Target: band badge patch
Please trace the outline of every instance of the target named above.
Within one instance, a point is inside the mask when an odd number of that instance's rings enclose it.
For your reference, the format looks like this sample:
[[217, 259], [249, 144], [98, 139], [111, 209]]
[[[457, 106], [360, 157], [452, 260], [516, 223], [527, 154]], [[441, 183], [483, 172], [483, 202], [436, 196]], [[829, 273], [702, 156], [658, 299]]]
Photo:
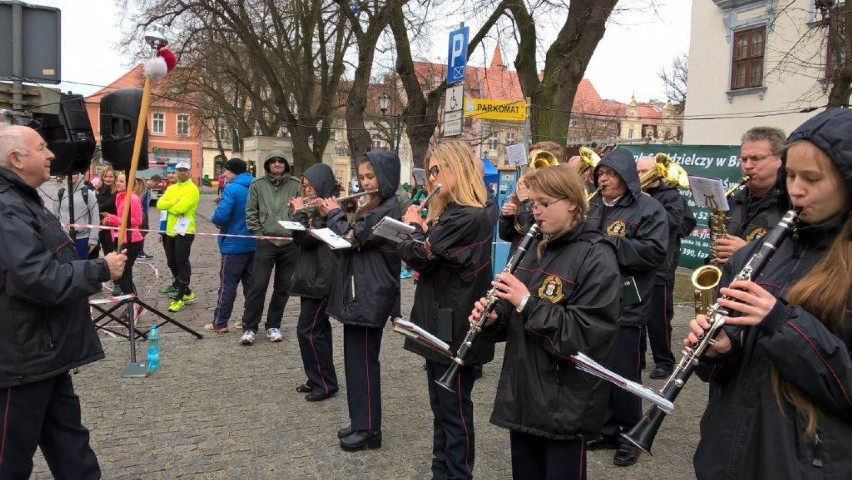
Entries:
[[538, 296], [542, 298], [547, 298], [554, 304], [559, 302], [564, 297], [562, 280], [558, 277], [554, 275], [547, 276], [538, 290]]
[[619, 220], [614, 222], [607, 227], [606, 234], [610, 236], [624, 237], [626, 233], [626, 224], [622, 221]]
[[750, 242], [765, 235], [767, 233], [767, 229], [760, 227], [753, 230], [746, 236], [745, 241]]

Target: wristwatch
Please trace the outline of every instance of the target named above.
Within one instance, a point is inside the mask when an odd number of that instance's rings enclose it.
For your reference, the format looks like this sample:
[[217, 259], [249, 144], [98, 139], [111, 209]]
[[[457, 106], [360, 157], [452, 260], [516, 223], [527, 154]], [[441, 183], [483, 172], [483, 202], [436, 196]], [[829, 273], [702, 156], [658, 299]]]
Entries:
[[526, 294], [521, 300], [517, 307], [516, 306], [516, 310], [518, 313], [522, 313], [530, 297], [530, 294]]

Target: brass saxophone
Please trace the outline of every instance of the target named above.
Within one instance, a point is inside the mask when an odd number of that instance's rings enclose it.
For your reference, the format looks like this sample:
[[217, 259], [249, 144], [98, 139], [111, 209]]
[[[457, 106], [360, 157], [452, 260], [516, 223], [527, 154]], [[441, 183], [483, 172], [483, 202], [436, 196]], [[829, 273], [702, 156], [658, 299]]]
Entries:
[[[699, 267], [693, 272], [691, 279], [694, 290], [694, 302], [695, 314], [706, 314], [712, 304], [714, 292], [720, 281], [722, 274], [718, 261], [715, 246], [715, 239], [727, 235], [726, 225], [727, 221], [727, 211], [712, 207], [709, 219], [710, 241], [710, 249], [709, 264]], [[749, 180], [749, 176], [745, 176], [724, 192], [727, 199], [745, 183]]]

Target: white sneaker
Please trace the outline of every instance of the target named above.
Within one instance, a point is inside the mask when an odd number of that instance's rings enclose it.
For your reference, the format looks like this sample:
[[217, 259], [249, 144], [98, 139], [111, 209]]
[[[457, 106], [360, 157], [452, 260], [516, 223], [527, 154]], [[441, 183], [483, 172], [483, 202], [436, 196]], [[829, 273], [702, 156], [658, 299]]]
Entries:
[[266, 330], [266, 335], [269, 340], [276, 343], [283, 341], [283, 336], [281, 333], [280, 329], [276, 328], [270, 328]]
[[254, 343], [256, 336], [255, 332], [254, 332], [250, 330], [245, 330], [242, 335], [241, 338], [240, 343], [243, 345], [251, 345]]
[[239, 320], [234, 323], [234, 327], [235, 329], [239, 329], [243, 328], [243, 324], [242, 320]]

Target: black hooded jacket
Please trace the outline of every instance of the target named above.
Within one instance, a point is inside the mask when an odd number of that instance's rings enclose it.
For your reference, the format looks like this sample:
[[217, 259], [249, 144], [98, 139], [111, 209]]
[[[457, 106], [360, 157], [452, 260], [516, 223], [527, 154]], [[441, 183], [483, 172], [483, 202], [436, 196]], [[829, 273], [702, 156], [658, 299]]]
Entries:
[[620, 293], [618, 266], [612, 247], [588, 221], [582, 221], [567, 232], [548, 241], [539, 260], [536, 255], [536, 247], [531, 248], [514, 275], [529, 288], [531, 295], [521, 314], [507, 301], [498, 303], [498, 321], [486, 329], [483, 341], [505, 338], [506, 344], [503, 365], [490, 422], [505, 428], [555, 440], [574, 439], [582, 435], [593, 436], [600, 432], [610, 390], [608, 383], [575, 368], [568, 357], [581, 351], [603, 365], [610, 367], [617, 326]]
[[728, 201], [730, 209], [727, 213], [727, 233], [732, 236], [739, 237], [749, 242], [761, 237], [781, 219], [783, 212], [779, 206], [786, 205], [786, 202], [780, 202], [781, 194], [778, 188], [773, 188], [763, 197], [752, 197], [747, 186], [734, 193]]
[[0, 309], [3, 313], [0, 322], [0, 388], [31, 383], [66, 373], [72, 369], [103, 358], [104, 354], [90, 315], [88, 297], [100, 291], [102, 282], [110, 279], [109, 267], [104, 259], [79, 260], [73, 243], [54, 216], [46, 210], [36, 191], [8, 169], [0, 168], [0, 254]]
[[[701, 439], [693, 459], [698, 479], [852, 479], [852, 319], [852, 287], [847, 290], [845, 316], [838, 335], [829, 331], [820, 320], [800, 306], [789, 304], [784, 298], [790, 287], [811, 270], [825, 254], [851, 213], [847, 210], [819, 225], [800, 224], [796, 232], [785, 239], [755, 282], [779, 299], [768, 315], [757, 325], [737, 331], [729, 330], [733, 348], [726, 354], [712, 359], [703, 359], [696, 371], [699, 377], [712, 383], [710, 400], [701, 422]], [[852, 111], [826, 111], [809, 120], [793, 132], [788, 140], [808, 140], [828, 154], [843, 176], [848, 190], [852, 184]], [[773, 363], [781, 379], [797, 387], [819, 411], [817, 437], [811, 438], [804, 433], [804, 422], [790, 402], [783, 395], [779, 401], [774, 393], [768, 372]], [[758, 248], [758, 241], [736, 252], [726, 265], [720, 285], [728, 285]]]
[[595, 184], [598, 185], [598, 172], [602, 166], [607, 166], [615, 171], [627, 185], [627, 192], [611, 207], [606, 206], [600, 194], [590, 204], [589, 222], [607, 236], [608, 240], [615, 248], [622, 280], [626, 282], [632, 277], [638, 290], [640, 301], [636, 301], [635, 296], [626, 292], [622, 298], [622, 326], [641, 326], [645, 324], [652, 291], [655, 272], [658, 267], [665, 262], [668, 239], [668, 222], [666, 212], [660, 203], [641, 191], [635, 161], [632, 154], [628, 150], [616, 149], [605, 156], [596, 167], [594, 172]]
[[342, 323], [370, 327], [382, 327], [393, 309], [399, 293], [401, 262], [396, 246], [386, 239], [372, 233], [373, 227], [385, 216], [399, 220], [401, 215], [399, 202], [396, 196], [400, 175], [399, 157], [391, 151], [371, 151], [365, 155], [371, 162], [379, 182], [380, 204], [350, 224], [345, 213], [339, 208], [328, 213], [327, 226], [337, 234], [352, 239], [353, 245], [352, 249], [337, 250], [339, 265], [329, 300], [328, 313]]
[[[450, 203], [438, 218], [432, 221], [426, 234], [418, 224], [411, 240], [401, 242], [399, 248], [401, 256], [409, 265], [420, 273], [411, 314], [411, 321], [450, 344], [451, 352], [456, 353], [469, 329], [468, 316], [476, 300], [485, 295], [489, 287], [492, 276], [491, 267], [491, 244], [494, 226], [488, 207], [480, 208]], [[494, 344], [487, 342], [476, 342], [468, 351], [464, 360], [466, 365], [480, 364], [493, 360]], [[404, 347], [433, 361], [448, 364], [447, 358], [407, 338]], [[432, 255], [427, 255], [422, 243], [428, 240]]]
[[663, 185], [653, 188], [647, 188], [647, 193], [653, 198], [662, 204], [667, 214], [669, 231], [666, 259], [664, 263], [657, 268], [654, 283], [659, 284], [665, 284], [673, 287], [674, 283], [675, 271], [677, 267], [681, 246], [681, 239], [689, 234], [695, 227], [697, 222], [685, 198], [673, 187]]
[[[296, 257], [291, 286], [291, 294], [299, 296], [318, 299], [325, 298], [330, 292], [334, 279], [337, 274], [337, 257], [326, 244], [306, 231], [297, 231], [292, 231], [294, 244], [297, 246]], [[331, 167], [322, 163], [318, 163], [305, 170], [303, 175], [313, 186], [317, 196], [322, 199], [338, 196], [337, 183]], [[326, 227], [326, 219], [320, 214], [318, 209], [314, 208], [311, 212], [298, 212], [294, 214], [293, 219], [309, 229], [318, 229]]]

